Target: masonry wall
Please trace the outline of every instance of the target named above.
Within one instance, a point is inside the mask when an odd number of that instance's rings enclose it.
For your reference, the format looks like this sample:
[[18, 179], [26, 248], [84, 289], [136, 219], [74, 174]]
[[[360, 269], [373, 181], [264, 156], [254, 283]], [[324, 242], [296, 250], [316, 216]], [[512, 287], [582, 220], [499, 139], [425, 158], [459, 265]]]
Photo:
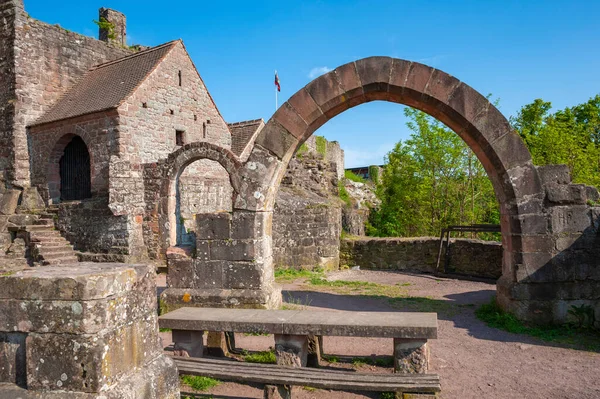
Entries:
[[[138, 154], [139, 160], [129, 159], [133, 162], [146, 163], [155, 162], [166, 157], [178, 148], [176, 144], [176, 130], [184, 131], [184, 144], [197, 141], [207, 141], [226, 148], [231, 148], [231, 136], [225, 122], [221, 116], [181, 42], [178, 42], [159, 65], [140, 86], [133, 95], [118, 109], [122, 122], [119, 136], [121, 157], [131, 154]], [[181, 86], [179, 86], [179, 71], [181, 71]]]
[[342, 203], [337, 195], [337, 171], [335, 163], [325, 161], [317, 153], [309, 152], [290, 161], [276, 200], [273, 218], [273, 261], [275, 267], [283, 268], [310, 269], [317, 267], [336, 269], [339, 265], [339, 239], [341, 232], [341, 211]]
[[[340, 253], [340, 263], [351, 267], [358, 266], [362, 269], [395, 270], [432, 273], [436, 271], [439, 248], [439, 238], [431, 237], [405, 238], [385, 238], [360, 237], [341, 240]], [[452, 239], [450, 245], [450, 263], [447, 272], [467, 275], [471, 276], [498, 279], [502, 274], [502, 245], [498, 242], [464, 239]], [[444, 248], [439, 271], [443, 271], [445, 259], [445, 248]]]
[[[73, 245], [75, 250], [97, 254], [129, 255], [131, 251], [129, 247], [129, 222], [127, 216], [114, 216], [108, 207], [108, 197], [100, 197], [83, 201], [77, 201], [60, 204], [56, 225], [66, 239]], [[126, 260], [123, 256], [120, 260]]]
[[32, 185], [36, 186], [44, 199], [54, 203], [59, 202], [60, 190], [59, 162], [64, 152], [64, 149], [75, 136], [81, 137], [87, 146], [90, 156], [91, 187], [93, 196], [108, 196], [110, 158], [115, 148], [115, 138], [119, 123], [117, 115], [113, 113], [99, 113], [33, 127], [29, 131], [31, 164], [31, 173]]
[[3, 2], [3, 12], [7, 17], [0, 20], [0, 44], [4, 60], [0, 68], [5, 68], [2, 72], [3, 78], [0, 84], [0, 98], [7, 99], [10, 106], [3, 111], [0, 139], [1, 156], [0, 167], [9, 182], [21, 186], [28, 186], [30, 181], [29, 174], [30, 166], [26, 127], [38, 118], [80, 77], [92, 66], [130, 54], [130, 49], [114, 46], [64, 29], [57, 25], [52, 25], [30, 18], [23, 9], [22, 1], [15, 0], [11, 2]]

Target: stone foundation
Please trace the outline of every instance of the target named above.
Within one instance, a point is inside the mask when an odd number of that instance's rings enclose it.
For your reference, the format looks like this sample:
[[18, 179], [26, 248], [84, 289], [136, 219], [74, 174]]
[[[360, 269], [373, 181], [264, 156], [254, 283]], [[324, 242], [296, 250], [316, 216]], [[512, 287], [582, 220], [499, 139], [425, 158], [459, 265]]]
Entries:
[[275, 308], [281, 305], [281, 289], [275, 285], [271, 253], [271, 238], [269, 232], [272, 221], [272, 212], [254, 212], [236, 211], [232, 213], [225, 212], [196, 215], [196, 246], [185, 248], [172, 247], [167, 252], [167, 261], [168, 267], [167, 282], [168, 288], [161, 295], [161, 311], [171, 311], [183, 306], [214, 307]]
[[[362, 269], [395, 270], [410, 271], [432, 273], [436, 272], [437, 259], [439, 251], [439, 238], [429, 237], [407, 238], [388, 238], [359, 237], [342, 240], [340, 250], [340, 263], [351, 267], [358, 266]], [[498, 242], [464, 239], [450, 239], [450, 262], [447, 272], [485, 278], [498, 279], [502, 274], [502, 245]], [[444, 271], [445, 253], [445, 244], [444, 244], [440, 266], [440, 271]]]
[[30, 268], [0, 276], [0, 357], [4, 366], [0, 376], [0, 397], [45, 398], [166, 398], [179, 398], [179, 382], [177, 372], [172, 360], [164, 355], [159, 341], [156, 311], [156, 297], [155, 274], [151, 267], [142, 265], [80, 263], [76, 266]]

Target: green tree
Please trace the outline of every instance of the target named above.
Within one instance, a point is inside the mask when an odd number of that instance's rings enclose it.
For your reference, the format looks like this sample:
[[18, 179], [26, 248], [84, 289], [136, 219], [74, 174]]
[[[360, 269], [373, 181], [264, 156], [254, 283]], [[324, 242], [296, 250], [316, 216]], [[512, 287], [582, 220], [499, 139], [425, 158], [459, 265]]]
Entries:
[[532, 155], [533, 161], [536, 165], [559, 164], [565, 164], [569, 166], [574, 182], [600, 186], [600, 94], [585, 103], [550, 113], [551, 103], [538, 99], [530, 104], [524, 106], [511, 121], [512, 126], [517, 130], [526, 143]]
[[377, 194], [381, 201], [380, 207], [372, 213], [368, 230], [369, 235], [386, 236], [403, 236], [438, 235], [441, 228], [451, 224], [495, 223], [499, 222], [499, 212], [491, 183], [481, 165], [467, 145], [452, 131], [438, 121], [424, 113], [411, 108], [405, 108], [405, 114], [409, 119], [408, 126], [413, 132], [408, 140], [399, 142], [386, 158], [386, 164], [377, 189]]

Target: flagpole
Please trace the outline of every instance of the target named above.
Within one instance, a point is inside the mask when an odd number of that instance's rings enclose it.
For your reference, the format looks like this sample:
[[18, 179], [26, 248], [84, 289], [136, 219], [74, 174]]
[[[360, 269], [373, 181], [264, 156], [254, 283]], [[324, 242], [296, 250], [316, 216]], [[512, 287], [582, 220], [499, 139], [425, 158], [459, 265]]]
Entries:
[[[275, 102], [276, 106], [275, 107], [275, 111], [277, 111], [278, 107], [278, 92], [277, 85], [275, 85]], [[275, 74], [277, 77], [277, 72], [275, 69]]]

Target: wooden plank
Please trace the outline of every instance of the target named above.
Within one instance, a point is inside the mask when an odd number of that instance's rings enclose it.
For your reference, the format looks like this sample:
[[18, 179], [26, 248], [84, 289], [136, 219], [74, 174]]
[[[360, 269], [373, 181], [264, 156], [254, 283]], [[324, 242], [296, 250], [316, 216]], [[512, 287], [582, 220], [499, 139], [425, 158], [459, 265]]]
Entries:
[[407, 312], [371, 312], [279, 310], [244, 309], [202, 308], [195, 308], [183, 307], [159, 317], [159, 324], [161, 328], [167, 328], [183, 330], [226, 331], [257, 333], [338, 336], [379, 337], [419, 339], [428, 339], [437, 338], [437, 313]]
[[294, 368], [281, 366], [246, 363], [222, 360], [181, 358], [177, 357], [175, 360], [180, 374], [200, 375], [220, 379], [243, 382], [253, 382], [267, 384], [305, 386], [326, 389], [377, 391], [412, 391], [428, 393], [440, 391], [439, 376], [430, 374], [421, 375], [411, 374], [367, 374], [348, 371], [341, 371], [321, 369]]

